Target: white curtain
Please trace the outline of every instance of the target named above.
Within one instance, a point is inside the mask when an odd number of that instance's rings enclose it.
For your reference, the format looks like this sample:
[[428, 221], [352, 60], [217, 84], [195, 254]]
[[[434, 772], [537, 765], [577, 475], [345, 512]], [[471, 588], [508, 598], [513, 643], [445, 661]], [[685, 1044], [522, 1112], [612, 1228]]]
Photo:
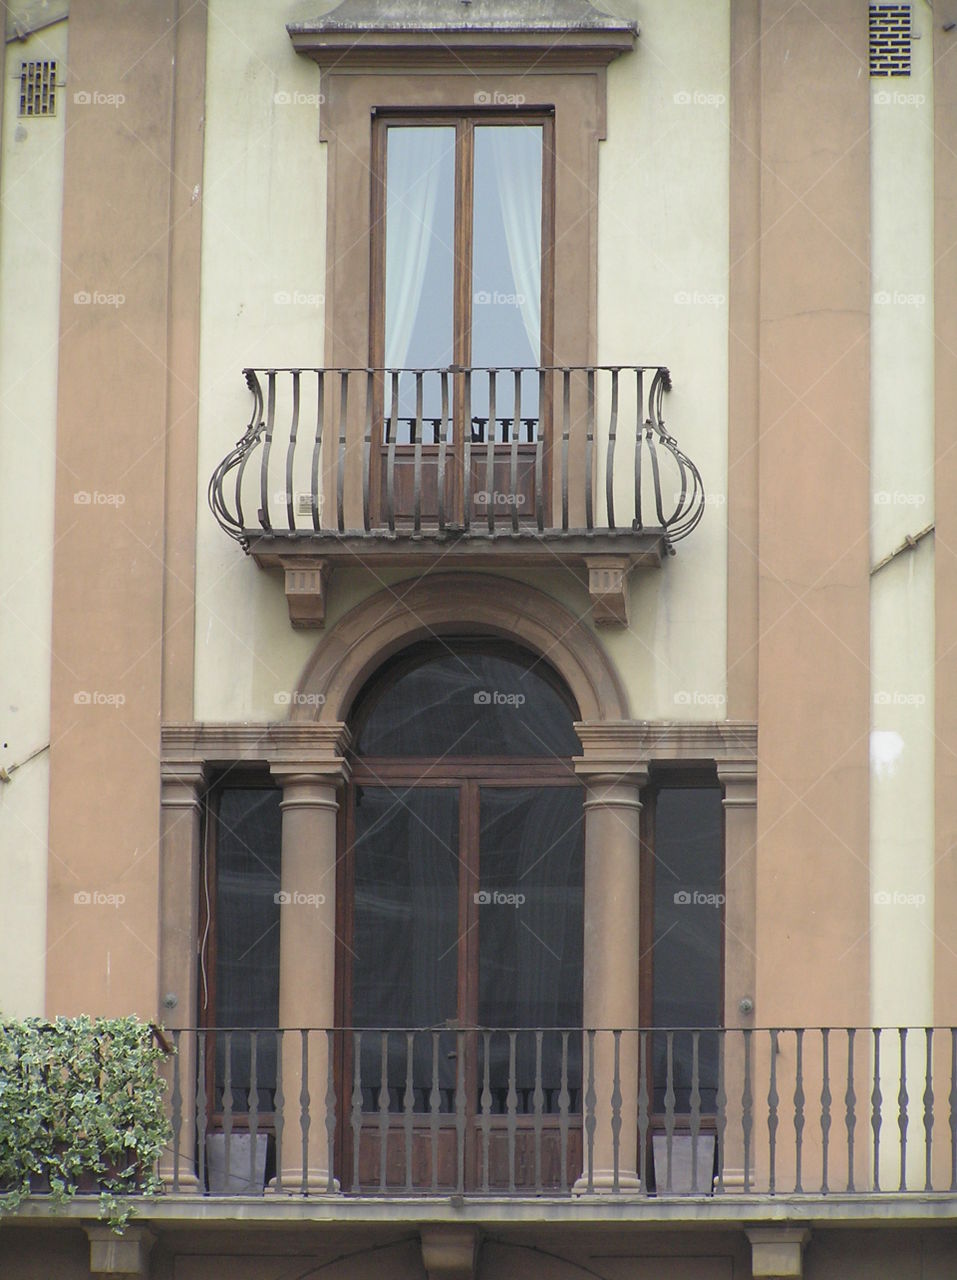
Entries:
[[536, 127], [502, 126], [485, 128], [490, 142], [510, 264], [516, 291], [520, 298], [520, 312], [535, 364], [541, 360], [541, 313], [542, 129]]
[[434, 220], [444, 151], [454, 146], [454, 130], [447, 128], [389, 128], [387, 164], [386, 294], [385, 364], [392, 369], [405, 366], [420, 304], [434, 228]]

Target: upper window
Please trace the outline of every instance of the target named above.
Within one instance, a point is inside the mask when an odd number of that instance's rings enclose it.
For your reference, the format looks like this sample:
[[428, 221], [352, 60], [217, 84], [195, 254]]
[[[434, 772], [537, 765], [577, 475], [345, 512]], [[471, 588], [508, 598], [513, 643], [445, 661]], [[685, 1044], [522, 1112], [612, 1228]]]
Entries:
[[[381, 119], [378, 124], [378, 262], [384, 285], [376, 305], [373, 361], [390, 369], [432, 369], [458, 365], [463, 367], [536, 368], [551, 340], [551, 292], [548, 287], [546, 215], [551, 205], [551, 115], [501, 118], [479, 115], [453, 118]], [[415, 381], [410, 374], [399, 381], [399, 410], [405, 418], [415, 415]], [[537, 417], [538, 377], [528, 372], [521, 387], [522, 404], [528, 416]], [[425, 379], [426, 417], [440, 414], [438, 380]], [[487, 385], [474, 388], [472, 408], [476, 416], [489, 413]], [[503, 414], [514, 408], [514, 386], [503, 383], [497, 406]]]

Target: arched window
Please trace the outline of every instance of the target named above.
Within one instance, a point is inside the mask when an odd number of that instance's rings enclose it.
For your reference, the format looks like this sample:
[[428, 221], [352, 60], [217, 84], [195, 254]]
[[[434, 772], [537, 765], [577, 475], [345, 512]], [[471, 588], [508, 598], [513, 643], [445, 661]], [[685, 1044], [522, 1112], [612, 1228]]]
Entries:
[[[475, 1186], [483, 1183], [482, 1122], [492, 1128], [489, 1178], [494, 1185], [497, 1154], [504, 1160], [511, 1114], [514, 1142], [531, 1141], [534, 1115], [544, 1116], [546, 1127], [580, 1111], [583, 913], [583, 791], [571, 762], [579, 750], [572, 699], [548, 664], [517, 647], [492, 640], [446, 638], [415, 646], [395, 656], [361, 692], [352, 715], [356, 753], [347, 809], [347, 833], [340, 885], [340, 991], [342, 1024], [358, 1032], [344, 1041], [342, 1070], [349, 1106], [361, 1095], [360, 1182], [379, 1180], [380, 1120], [387, 1108], [395, 1134], [395, 1182], [403, 1181], [402, 1123], [420, 1126], [425, 1177], [454, 1185], [454, 1102], [457, 1086], [466, 1085], [466, 1176]], [[428, 1122], [437, 1110], [443, 1121], [437, 1169], [430, 1168]], [[559, 1181], [557, 1140], [554, 1169], [543, 1171], [545, 1181]]]

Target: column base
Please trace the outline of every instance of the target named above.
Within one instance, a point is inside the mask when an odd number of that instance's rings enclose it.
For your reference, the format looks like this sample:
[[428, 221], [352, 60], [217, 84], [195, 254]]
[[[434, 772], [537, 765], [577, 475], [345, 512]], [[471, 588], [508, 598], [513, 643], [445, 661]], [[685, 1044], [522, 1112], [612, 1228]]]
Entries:
[[641, 1180], [636, 1174], [619, 1170], [616, 1191], [614, 1169], [599, 1169], [593, 1171], [590, 1189], [588, 1175], [584, 1174], [577, 1179], [572, 1188], [572, 1194], [577, 1196], [596, 1194], [633, 1194], [641, 1190]]
[[282, 1188], [277, 1190], [276, 1179], [271, 1179], [265, 1189], [264, 1194], [268, 1196], [277, 1194], [295, 1196], [304, 1194], [308, 1196], [336, 1194], [340, 1191], [338, 1179], [333, 1179], [332, 1189], [330, 1192], [328, 1171], [317, 1169], [306, 1170], [306, 1189], [303, 1193], [303, 1169], [282, 1171]]
[[178, 1184], [174, 1192], [173, 1183], [173, 1172], [169, 1170], [160, 1170], [160, 1177], [164, 1185], [164, 1194], [185, 1195], [200, 1194], [202, 1190], [199, 1180], [193, 1171], [180, 1171], [178, 1178]]
[[[724, 1168], [723, 1173], [723, 1187], [722, 1194], [744, 1194], [745, 1186], [744, 1169], [743, 1168]], [[754, 1174], [752, 1169], [750, 1176], [750, 1191], [754, 1192]], [[713, 1183], [714, 1190], [718, 1191], [719, 1179], [715, 1176]]]

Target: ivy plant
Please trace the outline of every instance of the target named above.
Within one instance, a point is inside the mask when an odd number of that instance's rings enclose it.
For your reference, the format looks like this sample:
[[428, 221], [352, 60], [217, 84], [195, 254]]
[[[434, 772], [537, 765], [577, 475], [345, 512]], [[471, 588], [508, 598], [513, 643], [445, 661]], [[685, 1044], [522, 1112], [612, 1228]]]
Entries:
[[155, 1194], [160, 1188], [155, 1165], [171, 1134], [163, 1103], [165, 1084], [156, 1067], [166, 1050], [158, 1043], [153, 1027], [134, 1018], [98, 1019], [83, 1017], [48, 1020], [0, 1021], [0, 1211], [16, 1209], [31, 1192], [49, 1193], [55, 1207], [64, 1204], [79, 1191], [99, 1191], [101, 1215], [119, 1230], [128, 1219], [132, 1210], [122, 1197]]

